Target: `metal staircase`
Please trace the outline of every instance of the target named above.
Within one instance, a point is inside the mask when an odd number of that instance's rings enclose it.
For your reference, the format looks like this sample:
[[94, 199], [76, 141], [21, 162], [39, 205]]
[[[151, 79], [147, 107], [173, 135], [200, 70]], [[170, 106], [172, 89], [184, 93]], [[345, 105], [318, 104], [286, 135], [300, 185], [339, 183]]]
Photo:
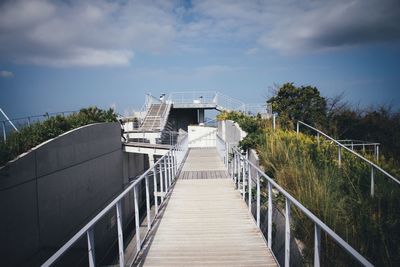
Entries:
[[151, 104], [146, 115], [140, 128], [140, 130], [148, 132], [151, 131], [161, 131], [163, 128], [165, 124], [171, 108], [171, 107], [172, 106], [167, 103], [161, 102], [163, 103], [155, 103]]

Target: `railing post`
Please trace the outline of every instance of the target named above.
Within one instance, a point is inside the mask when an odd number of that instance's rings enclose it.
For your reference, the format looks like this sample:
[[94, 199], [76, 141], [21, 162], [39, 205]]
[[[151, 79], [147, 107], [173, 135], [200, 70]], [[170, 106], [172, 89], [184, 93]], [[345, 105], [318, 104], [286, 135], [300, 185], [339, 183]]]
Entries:
[[95, 265], [95, 248], [94, 237], [94, 233], [93, 228], [90, 228], [87, 232], [88, 251], [89, 265], [90, 267], [94, 267]]
[[257, 172], [257, 171], [256, 169], [257, 181], [257, 209], [256, 214], [257, 226], [260, 227], [260, 177]]
[[299, 122], [297, 122], [297, 129], [296, 127], [297, 136], [299, 133], [299, 125], [300, 127]]
[[338, 161], [339, 169], [341, 166], [341, 147], [342, 146], [338, 145]]
[[169, 187], [171, 186], [172, 182], [172, 175], [171, 160], [170, 155], [171, 154], [167, 153], [166, 162], [167, 162], [168, 170], [168, 183]]
[[273, 130], [277, 129], [276, 128], [276, 113], [273, 113], [273, 118], [272, 116], [273, 122]]
[[268, 230], [268, 246], [271, 250], [272, 248], [272, 216], [273, 212], [272, 197], [272, 186], [270, 182], [268, 180]]
[[143, 178], [145, 179], [146, 195], [146, 203], [147, 221], [147, 226], [149, 232], [151, 227], [151, 222], [150, 205], [150, 199], [149, 188], [148, 177], [147, 175]]
[[314, 240], [314, 267], [319, 267], [320, 265], [320, 227], [316, 224], [315, 223]]
[[248, 202], [249, 210], [250, 214], [252, 212], [251, 208], [252, 204], [252, 185], [251, 170], [251, 166], [248, 162], [247, 164], [248, 168], [248, 194], [249, 198]]
[[163, 174], [162, 161], [160, 161], [159, 164], [159, 170], [160, 186], [161, 202], [160, 204], [163, 203], [164, 199], [164, 179]]
[[373, 198], [374, 194], [374, 168], [375, 167], [371, 166], [371, 195]]
[[320, 144], [320, 135], [318, 131], [317, 133], [317, 141], [318, 147]]
[[376, 145], [375, 153], [376, 157], [376, 161], [379, 162], [379, 145]]
[[158, 200], [157, 191], [158, 193], [157, 185], [157, 181], [156, 166], [154, 166], [153, 169], [153, 175], [154, 191], [153, 189], [154, 193], [155, 210], [155, 213], [157, 216], [158, 212]]
[[137, 186], [135, 186], [134, 189], [134, 200], [135, 218], [135, 227], [136, 243], [136, 247], [138, 254], [141, 248], [140, 229], [140, 223], [138, 201], [138, 195]]
[[242, 176], [242, 197], [244, 201], [245, 199], [245, 187], [246, 171], [246, 165], [245, 158], [243, 155], [243, 161]]
[[165, 191], [167, 194], [169, 187], [168, 179], [169, 181], [167, 166], [166, 160], [166, 156], [165, 155], [163, 159], [164, 169], [164, 175]]
[[291, 217], [290, 206], [291, 204], [289, 199], [287, 198], [286, 197], [285, 206], [285, 267], [289, 267], [290, 265], [290, 236], [291, 232], [290, 225], [290, 215]]
[[6, 142], [7, 137], [6, 136], [6, 132], [5, 121], [3, 121], [2, 124], [3, 131], [3, 135], [4, 143]]
[[124, 251], [123, 239], [122, 220], [122, 214], [121, 201], [118, 201], [116, 204], [117, 222], [118, 240], [119, 258], [119, 263], [120, 267], [124, 267], [125, 266]]

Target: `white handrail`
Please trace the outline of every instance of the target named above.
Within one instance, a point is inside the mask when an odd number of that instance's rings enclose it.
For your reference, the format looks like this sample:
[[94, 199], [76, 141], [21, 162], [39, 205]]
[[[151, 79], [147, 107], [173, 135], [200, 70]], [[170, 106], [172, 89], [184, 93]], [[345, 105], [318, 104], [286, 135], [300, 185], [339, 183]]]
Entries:
[[[248, 179], [248, 185], [251, 185], [251, 168], [256, 171], [257, 175], [256, 195], [257, 199], [256, 223], [260, 227], [260, 177], [265, 178], [268, 183], [268, 247], [272, 250], [272, 188], [276, 189], [284, 196], [286, 201], [285, 215], [285, 266], [289, 266], [290, 258], [290, 234], [291, 230], [290, 223], [290, 206], [293, 205], [303, 212], [308, 218], [314, 222], [315, 227], [314, 262], [314, 266], [320, 266], [320, 230], [323, 230], [327, 234], [348, 253], [360, 263], [365, 266], [374, 266], [370, 262], [359, 253], [316, 216], [285, 190], [271, 178], [267, 175], [254, 164], [241, 154], [236, 148], [232, 148], [233, 158], [230, 165], [228, 163], [228, 173], [232, 174], [232, 178], [237, 186], [240, 190], [240, 182], [242, 179], [242, 189], [243, 199], [246, 193], [245, 186], [245, 180]], [[249, 210], [251, 210], [251, 190], [248, 186], [249, 206]]]
[[[338, 147], [342, 148], [346, 150], [361, 159], [367, 163], [372, 167], [371, 172], [371, 195], [374, 195], [374, 185], [373, 187], [374, 179], [374, 169], [378, 170], [379, 171], [391, 179], [395, 182], [400, 185], [400, 180], [399, 180], [387, 172], [377, 165], [371, 161], [367, 159], [358, 153], [350, 149], [333, 138], [329, 136], [323, 132], [301, 121], [297, 121], [297, 133], [299, 133], [300, 124], [301, 124], [311, 129], [324, 136], [330, 140], [334, 143], [338, 145]], [[339, 156], [339, 163], [340, 165], [341, 155], [341, 151], [339, 148], [338, 158]]]
[[[150, 168], [141, 175], [94, 217], [48, 259], [40, 266], [51, 266], [75, 243], [86, 233], [87, 233], [90, 244], [88, 253], [89, 255], [89, 262], [94, 262], [94, 258], [92, 258], [94, 246], [93, 234], [91, 232], [96, 223], [108, 212], [115, 207], [117, 208], [117, 212], [121, 212], [120, 205], [120, 201], [130, 192], [134, 189], [135, 200], [135, 206], [136, 232], [135, 234], [138, 239], [136, 257], [141, 249], [141, 245], [138, 221], [137, 196], [137, 187], [145, 178], [146, 182], [146, 193], [148, 190], [148, 177], [150, 177], [150, 173], [153, 173], [154, 178], [155, 190], [157, 190], [156, 175], [158, 166], [160, 169], [159, 176], [161, 187], [161, 192], [163, 192], [163, 183], [165, 184], [165, 194], [171, 190], [171, 186], [182, 167], [183, 160], [188, 150], [188, 135], [172, 148], [163, 156]], [[120, 266], [124, 266], [123, 237], [123, 233], [119, 231], [118, 235], [120, 262]], [[149, 211], [149, 206], [150, 204], [148, 200], [149, 197], [148, 192], [146, 195], [146, 201], [147, 211]], [[120, 216], [117, 216], [118, 229], [121, 225]], [[156, 211], [156, 216], [158, 213], [158, 200], [155, 201]], [[164, 200], [164, 196], [161, 196], [160, 206]], [[146, 235], [149, 233], [150, 229], [148, 227]], [[150, 221], [150, 214], [146, 214], [149, 218]], [[153, 223], [156, 217], [152, 221], [151, 224]], [[163, 175], [163, 168], [165, 172]], [[166, 180], [163, 182], [163, 178]]]

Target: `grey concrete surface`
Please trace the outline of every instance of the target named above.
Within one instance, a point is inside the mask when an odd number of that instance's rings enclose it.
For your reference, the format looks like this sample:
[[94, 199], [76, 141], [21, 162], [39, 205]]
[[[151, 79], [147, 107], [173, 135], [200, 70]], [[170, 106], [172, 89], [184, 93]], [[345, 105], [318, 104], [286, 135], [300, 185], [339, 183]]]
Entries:
[[[129, 183], [130, 179], [143, 172], [148, 166], [147, 155], [128, 155], [122, 151], [119, 123], [104, 123], [85, 126], [66, 133], [37, 147], [0, 169], [0, 213], [2, 214], [0, 222], [0, 266], [37, 266], [52, 254], [118, 193]], [[97, 225], [95, 231], [97, 252], [105, 254], [116, 237], [115, 213], [111, 212], [105, 216], [101, 223]], [[76, 246], [77, 251], [82, 247], [85, 255], [86, 245], [84, 241]], [[133, 209], [124, 211], [126, 220], [133, 214]], [[123, 204], [130, 202], [133, 199], [125, 198]]]

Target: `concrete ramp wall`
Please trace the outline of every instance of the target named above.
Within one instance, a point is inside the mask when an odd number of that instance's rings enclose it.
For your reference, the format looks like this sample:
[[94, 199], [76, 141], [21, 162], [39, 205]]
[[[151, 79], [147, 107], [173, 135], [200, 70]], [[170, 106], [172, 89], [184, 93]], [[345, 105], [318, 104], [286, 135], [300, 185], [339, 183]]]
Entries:
[[[120, 123], [100, 123], [86, 126], [70, 131], [35, 148], [23, 156], [0, 169], [0, 239], [1, 265], [8, 266], [33, 266], [38, 265], [66, 241], [128, 183], [128, 178], [144, 171], [146, 155], [124, 155], [121, 148], [120, 131]], [[111, 218], [105, 227], [114, 227]]]

